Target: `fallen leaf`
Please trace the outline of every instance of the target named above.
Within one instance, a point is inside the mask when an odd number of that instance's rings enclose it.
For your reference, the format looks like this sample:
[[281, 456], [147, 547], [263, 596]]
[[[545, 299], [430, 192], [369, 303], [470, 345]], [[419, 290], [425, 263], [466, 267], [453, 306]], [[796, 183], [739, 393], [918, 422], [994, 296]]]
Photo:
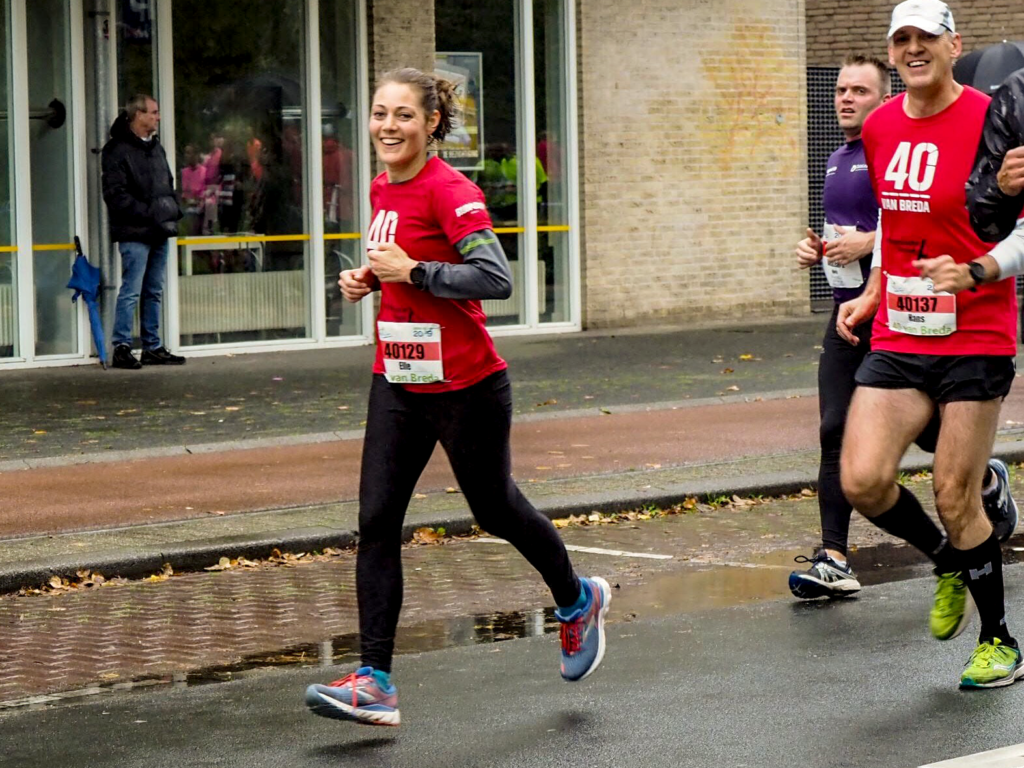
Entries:
[[754, 356], [751, 354], [742, 354], [739, 356], [739, 360], [744, 361], [750, 361], [754, 359]]
[[427, 498], [427, 495], [422, 493], [416, 493], [413, 498], [418, 499], [423, 499]]
[[203, 570], [212, 571], [221, 571], [229, 569], [232, 567], [230, 559], [226, 557], [221, 557], [216, 565], [207, 567]]
[[460, 489], [453, 487], [449, 487], [445, 488], [445, 493], [453, 494], [460, 493]]
[[727, 367], [722, 370], [722, 374], [730, 374], [734, 372], [734, 369]]
[[423, 527], [415, 530], [413, 536], [414, 541], [427, 544], [438, 544], [443, 537], [443, 535], [436, 532], [431, 528]]
[[732, 391], [736, 392], [740, 391], [740, 387], [733, 385], [734, 386], [727, 387], [727, 391]]

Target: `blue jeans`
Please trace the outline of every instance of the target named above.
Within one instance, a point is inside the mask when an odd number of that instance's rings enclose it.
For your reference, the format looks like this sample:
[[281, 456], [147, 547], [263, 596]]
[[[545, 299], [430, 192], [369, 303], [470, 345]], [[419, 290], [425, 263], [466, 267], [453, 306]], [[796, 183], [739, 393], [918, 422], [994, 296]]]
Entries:
[[150, 244], [138, 242], [123, 242], [118, 244], [122, 266], [122, 283], [117, 297], [112, 345], [132, 345], [132, 325], [136, 306], [141, 298], [140, 323], [142, 346], [144, 350], [153, 350], [162, 346], [159, 331], [161, 303], [167, 265], [168, 243], [164, 241], [158, 244]]

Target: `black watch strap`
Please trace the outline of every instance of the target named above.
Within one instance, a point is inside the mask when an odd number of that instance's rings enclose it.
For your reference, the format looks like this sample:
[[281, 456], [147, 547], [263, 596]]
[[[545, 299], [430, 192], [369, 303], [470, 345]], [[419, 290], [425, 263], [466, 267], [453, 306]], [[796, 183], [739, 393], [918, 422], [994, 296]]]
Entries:
[[426, 271], [422, 264], [417, 264], [410, 270], [410, 279], [412, 284], [418, 289], [422, 290], [424, 286]]
[[985, 268], [982, 263], [975, 261], [971, 261], [968, 265], [969, 272], [976, 286], [983, 284], [985, 277]]

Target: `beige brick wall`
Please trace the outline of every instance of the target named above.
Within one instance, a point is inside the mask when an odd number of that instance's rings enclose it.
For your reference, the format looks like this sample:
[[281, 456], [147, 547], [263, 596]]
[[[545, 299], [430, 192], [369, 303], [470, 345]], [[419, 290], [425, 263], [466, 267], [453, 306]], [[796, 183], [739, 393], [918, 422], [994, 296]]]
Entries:
[[407, 0], [371, 0], [368, 10], [371, 52], [371, 85], [378, 76], [391, 69], [408, 66], [415, 67], [425, 71], [432, 71], [434, 64], [434, 7], [432, 2], [420, 3], [411, 3]]
[[588, 0], [580, 4], [578, 26], [581, 162], [585, 324], [593, 327], [761, 318], [807, 312], [809, 301], [806, 274], [795, 270], [792, 250], [806, 219], [804, 0], [648, 0], [626, 13], [618, 0]]
[[[809, 66], [836, 66], [847, 52], [870, 53], [886, 59], [886, 34], [892, 10], [896, 3], [891, 0], [806, 0], [807, 57]], [[962, 38], [965, 52], [1004, 40], [1024, 40], [1024, 2], [1020, 0], [947, 0]]]

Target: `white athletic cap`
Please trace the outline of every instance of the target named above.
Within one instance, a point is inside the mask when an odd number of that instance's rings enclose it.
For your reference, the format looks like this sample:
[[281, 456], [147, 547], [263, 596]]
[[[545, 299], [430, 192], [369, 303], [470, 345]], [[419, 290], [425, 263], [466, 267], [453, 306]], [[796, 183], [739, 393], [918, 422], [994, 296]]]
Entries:
[[906, 0], [897, 5], [893, 11], [887, 38], [891, 38], [901, 27], [915, 27], [928, 33], [937, 35], [946, 31], [955, 32], [955, 26], [952, 14], [946, 3], [939, 0]]

